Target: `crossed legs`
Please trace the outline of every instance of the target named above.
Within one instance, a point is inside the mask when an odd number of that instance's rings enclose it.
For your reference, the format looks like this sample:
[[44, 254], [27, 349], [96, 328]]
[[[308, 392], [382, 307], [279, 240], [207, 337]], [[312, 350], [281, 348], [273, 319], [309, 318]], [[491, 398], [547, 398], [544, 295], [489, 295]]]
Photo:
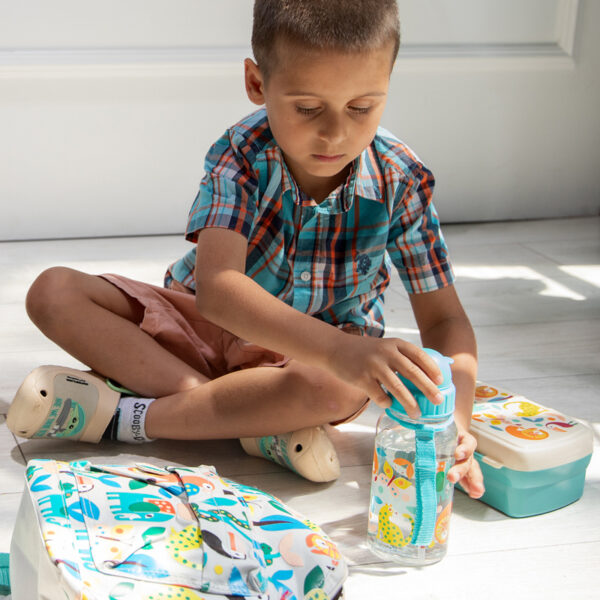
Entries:
[[26, 304], [29, 317], [43, 333], [70, 354], [95, 371], [118, 381], [142, 396], [156, 398], [149, 408], [146, 417], [146, 434], [151, 438], [184, 439], [209, 439], [257, 436], [281, 433], [344, 419], [359, 410], [366, 400], [361, 392], [322, 370], [308, 367], [291, 359], [284, 367], [260, 367], [241, 370], [211, 379], [162, 346], [158, 341], [139, 327], [144, 315], [144, 307], [107, 280], [63, 267], [55, 267], [42, 273], [31, 286]]

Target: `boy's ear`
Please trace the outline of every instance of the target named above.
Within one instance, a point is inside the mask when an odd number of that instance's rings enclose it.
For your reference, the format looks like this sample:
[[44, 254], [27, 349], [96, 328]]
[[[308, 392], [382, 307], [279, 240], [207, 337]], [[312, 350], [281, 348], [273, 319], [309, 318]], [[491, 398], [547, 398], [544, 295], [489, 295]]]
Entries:
[[265, 104], [264, 91], [264, 84], [262, 75], [257, 64], [251, 58], [246, 58], [244, 62], [245, 84], [247, 95], [250, 101], [258, 105], [262, 105]]

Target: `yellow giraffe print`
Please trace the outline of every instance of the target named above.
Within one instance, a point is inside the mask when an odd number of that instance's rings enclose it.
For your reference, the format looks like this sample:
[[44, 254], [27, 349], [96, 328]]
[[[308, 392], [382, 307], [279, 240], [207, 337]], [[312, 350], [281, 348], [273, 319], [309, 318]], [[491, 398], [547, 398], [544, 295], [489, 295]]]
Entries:
[[165, 545], [166, 549], [169, 550], [175, 560], [184, 566], [196, 569], [201, 569], [202, 565], [190, 561], [182, 555], [183, 553], [200, 547], [202, 543], [202, 535], [197, 525], [191, 524], [179, 532], [172, 528], [171, 531], [172, 532]]
[[391, 522], [393, 511], [391, 505], [387, 504], [381, 508], [379, 513], [377, 538], [385, 543], [395, 547], [401, 547], [405, 546], [409, 543], [412, 536], [414, 524], [414, 518], [407, 514], [401, 515], [410, 521], [411, 525], [411, 532], [405, 537], [400, 527]]
[[205, 596], [201, 596], [191, 589], [186, 587], [170, 586], [171, 585], [164, 587], [164, 591], [145, 596], [144, 600], [163, 600], [176, 598], [178, 600], [206, 600]]
[[304, 595], [304, 600], [331, 600], [328, 594], [322, 589], [314, 589], [308, 592]]
[[526, 401], [512, 401], [505, 404], [504, 406], [507, 407], [512, 404], [517, 404], [519, 408], [520, 412], [516, 413], [516, 416], [525, 417], [532, 417], [547, 411], [545, 408], [530, 402]]

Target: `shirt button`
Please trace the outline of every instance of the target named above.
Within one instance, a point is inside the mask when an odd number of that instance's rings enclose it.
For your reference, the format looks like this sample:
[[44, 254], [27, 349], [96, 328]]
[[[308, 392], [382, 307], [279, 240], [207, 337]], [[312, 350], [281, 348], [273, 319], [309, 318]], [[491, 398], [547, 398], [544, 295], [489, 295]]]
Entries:
[[311, 275], [309, 271], [303, 271], [300, 276], [301, 280], [305, 282], [307, 282], [311, 279]]

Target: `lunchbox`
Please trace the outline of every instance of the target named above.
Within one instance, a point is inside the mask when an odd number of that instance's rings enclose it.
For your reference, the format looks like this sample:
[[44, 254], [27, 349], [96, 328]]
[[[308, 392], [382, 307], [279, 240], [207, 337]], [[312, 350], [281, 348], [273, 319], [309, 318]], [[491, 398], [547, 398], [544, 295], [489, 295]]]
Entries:
[[346, 563], [334, 544], [317, 525], [266, 492], [220, 477], [213, 467], [163, 467], [142, 463], [127, 465], [99, 465], [84, 461], [33, 460], [28, 463], [26, 485], [17, 517], [11, 545], [10, 572], [13, 600], [168, 600], [289, 600], [296, 597], [305, 600], [329, 600], [338, 597], [347, 574]]
[[578, 420], [536, 403], [524, 397], [478, 382], [475, 397], [470, 431], [477, 440], [477, 449], [475, 453], [483, 474], [486, 491], [481, 500], [511, 517], [525, 517], [553, 511], [576, 501], [582, 496], [586, 469], [590, 461], [593, 448], [593, 434], [590, 427]]

